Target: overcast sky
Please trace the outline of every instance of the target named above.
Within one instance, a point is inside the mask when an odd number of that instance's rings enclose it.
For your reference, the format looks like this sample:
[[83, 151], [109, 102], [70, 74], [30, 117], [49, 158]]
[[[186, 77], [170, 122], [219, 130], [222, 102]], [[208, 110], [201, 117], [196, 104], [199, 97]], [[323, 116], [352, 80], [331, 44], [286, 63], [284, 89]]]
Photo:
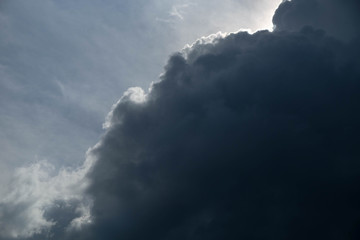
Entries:
[[[233, 239], [240, 236], [249, 239], [327, 239], [331, 236], [353, 239], [360, 235], [355, 224], [359, 222], [358, 165], [359, 154], [355, 142], [358, 133], [359, 73], [359, 5], [356, 0], [294, 0], [290, 2], [275, 0], [192, 0], [47, 1], [35, 0], [27, 1], [3, 0], [0, 6], [0, 239], [151, 239]], [[297, 234], [304, 227], [307, 231]]]

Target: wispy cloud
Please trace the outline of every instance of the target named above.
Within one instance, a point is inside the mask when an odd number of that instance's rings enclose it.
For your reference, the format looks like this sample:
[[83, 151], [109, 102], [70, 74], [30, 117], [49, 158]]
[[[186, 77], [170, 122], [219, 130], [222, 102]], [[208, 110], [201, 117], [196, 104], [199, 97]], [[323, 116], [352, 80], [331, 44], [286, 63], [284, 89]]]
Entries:
[[192, 3], [188, 3], [186, 4], [178, 5], [174, 5], [169, 13], [170, 16], [173, 16], [179, 18], [181, 20], [185, 19], [184, 18], [184, 16], [182, 16], [186, 13], [186, 9], [190, 7], [190, 5], [194, 5], [193, 3], [191, 4]]

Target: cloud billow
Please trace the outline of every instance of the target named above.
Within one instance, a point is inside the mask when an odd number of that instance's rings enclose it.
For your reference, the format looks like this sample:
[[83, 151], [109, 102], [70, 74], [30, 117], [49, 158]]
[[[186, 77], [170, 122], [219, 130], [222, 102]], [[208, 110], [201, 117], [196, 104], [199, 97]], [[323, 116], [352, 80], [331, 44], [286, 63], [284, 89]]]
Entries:
[[55, 167], [45, 161], [18, 170], [6, 196], [0, 200], [0, 239], [122, 239], [127, 240], [280, 239], [360, 239], [360, 204], [360, 151], [358, 145], [360, 114], [358, 110], [360, 101], [360, 75], [358, 18], [356, 1], [322, 0], [293, 0], [283, 2], [274, 15], [273, 22], [276, 26], [273, 32], [259, 31], [253, 34], [242, 32], [227, 34], [215, 34], [199, 40], [170, 57], [159, 82], [154, 82], [147, 93], [140, 88], [130, 88], [113, 107], [104, 125], [106, 132], [100, 142], [90, 149], [83, 166], [76, 169], [63, 169], [55, 172]]
[[360, 153], [357, 142], [359, 134], [359, 63], [353, 53], [353, 45], [328, 36], [326, 31], [305, 27], [298, 31], [260, 31], [252, 35], [245, 32], [234, 33], [207, 43], [197, 43], [180, 53], [171, 56], [160, 81], [153, 84], [146, 95], [139, 89], [129, 90], [114, 107], [107, 122], [107, 133], [92, 153], [98, 159], [88, 176], [93, 182], [88, 192], [95, 198], [92, 212], [95, 222], [89, 231], [94, 239], [106, 238], [137, 239], [342, 239], [357, 239], [360, 235], [358, 224], [360, 220], [359, 161]]

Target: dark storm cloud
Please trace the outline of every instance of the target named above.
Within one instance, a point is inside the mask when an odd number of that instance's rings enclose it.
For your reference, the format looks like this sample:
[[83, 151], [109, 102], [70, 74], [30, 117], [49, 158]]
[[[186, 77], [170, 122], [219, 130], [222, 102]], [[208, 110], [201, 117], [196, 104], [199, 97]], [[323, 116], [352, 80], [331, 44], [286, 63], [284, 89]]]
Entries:
[[107, 131], [102, 140], [90, 152], [83, 166], [72, 171], [66, 169], [52, 175], [40, 163], [22, 168], [7, 197], [0, 201], [0, 239], [101, 239], [148, 240], [254, 239], [359, 239], [360, 209], [360, 152], [358, 144], [360, 114], [359, 109], [360, 72], [358, 27], [355, 1], [294, 1], [281, 4], [274, 17], [276, 32], [261, 31], [252, 35], [243, 32], [200, 40], [188, 48], [170, 57], [160, 81], [153, 84], [148, 94], [139, 88], [130, 88], [114, 106], [105, 124]]
[[117, 104], [110, 115], [107, 132], [102, 141], [92, 152], [98, 159], [89, 177], [94, 181], [88, 192], [94, 197], [93, 216], [96, 222], [88, 232], [95, 239], [281, 239], [359, 239], [360, 195], [359, 189], [360, 175], [360, 152], [358, 144], [360, 114], [358, 110], [360, 101], [359, 65], [354, 46], [328, 36], [324, 31], [306, 27], [298, 31], [258, 32], [252, 35], [243, 32], [234, 34], [207, 44], [195, 43], [192, 48], [171, 57], [159, 82], [153, 84], [149, 93], [145, 97], [141, 90], [136, 88], [129, 90]]
[[360, 16], [360, 2], [357, 0], [348, 0], [344, 1], [338, 0], [293, 0], [291, 1], [284, 1], [277, 10], [273, 18], [273, 22], [277, 30], [283, 30], [298, 31], [304, 26], [308, 25], [325, 30], [329, 34], [344, 40], [348, 40], [357, 36], [360, 32], [359, 28]]

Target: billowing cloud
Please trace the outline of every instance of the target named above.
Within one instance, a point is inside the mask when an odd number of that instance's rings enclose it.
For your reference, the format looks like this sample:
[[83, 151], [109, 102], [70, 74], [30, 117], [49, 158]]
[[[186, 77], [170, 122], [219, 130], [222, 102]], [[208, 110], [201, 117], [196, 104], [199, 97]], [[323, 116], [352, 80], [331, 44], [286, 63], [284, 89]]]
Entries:
[[[95, 223], [90, 231], [92, 239], [208, 239], [358, 239], [360, 235], [358, 223], [360, 219], [359, 166], [360, 151], [356, 143], [360, 131], [359, 124], [360, 84], [359, 61], [353, 52], [359, 50], [353, 42], [347, 43], [320, 29], [316, 25], [295, 29], [279, 26], [276, 32], [260, 31], [252, 35], [242, 32], [200, 40], [188, 48], [170, 57], [160, 81], [153, 84], [146, 95], [139, 89], [129, 90], [113, 108], [106, 126], [108, 131], [98, 146], [92, 152], [98, 160], [89, 175], [93, 183], [88, 191], [94, 198], [93, 215]], [[280, 14], [284, 6], [285, 2], [276, 13]]]
[[360, 133], [358, 107], [360, 103], [360, 71], [358, 33], [352, 25], [345, 29], [331, 23], [334, 19], [326, 15], [329, 9], [346, 22], [351, 22], [357, 17], [339, 1], [294, 1], [281, 4], [274, 17], [275, 32], [261, 31], [251, 34], [244, 32], [212, 35], [201, 39], [171, 56], [159, 81], [153, 83], [147, 92], [139, 88], [130, 88], [113, 107], [104, 125], [106, 132], [102, 139], [89, 153], [84, 166], [74, 171], [66, 170], [51, 175], [47, 164], [40, 163], [19, 170], [14, 184], [0, 206], [1, 234], [5, 237], [40, 239], [148, 239], [152, 240], [201, 239], [359, 239], [360, 208], [359, 204], [360, 156], [357, 140]]

